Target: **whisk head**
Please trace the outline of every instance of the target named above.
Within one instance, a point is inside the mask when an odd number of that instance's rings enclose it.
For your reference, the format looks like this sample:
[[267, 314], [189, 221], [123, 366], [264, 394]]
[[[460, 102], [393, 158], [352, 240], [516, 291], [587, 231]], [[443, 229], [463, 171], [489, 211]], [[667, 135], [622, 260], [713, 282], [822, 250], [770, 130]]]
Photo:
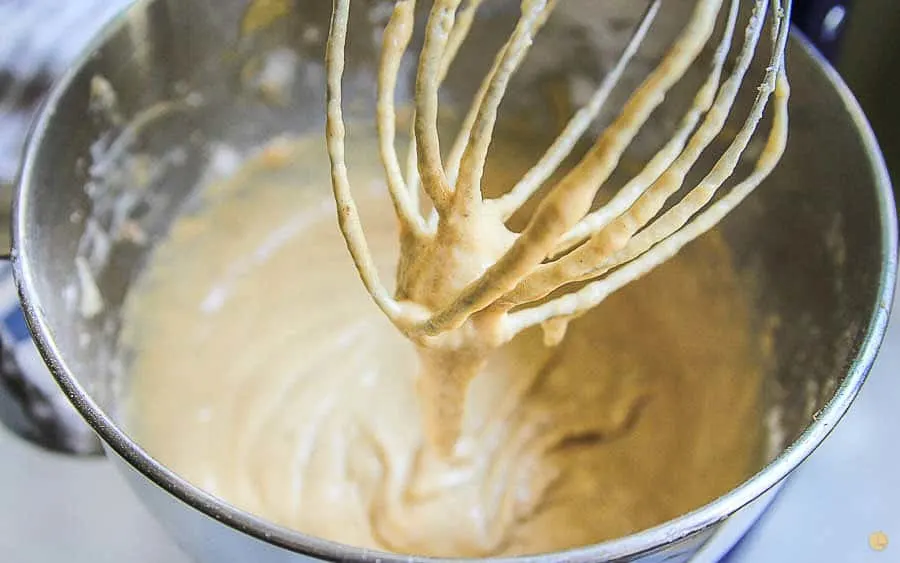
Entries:
[[[402, 247], [408, 251], [401, 261], [396, 294], [390, 294], [377, 276], [356, 211], [346, 171], [341, 87], [350, 0], [335, 0], [327, 57], [328, 91], [327, 137], [341, 228], [366, 289], [395, 325], [422, 348], [449, 350], [459, 362], [440, 362], [450, 366], [443, 380], [455, 382], [455, 402], [462, 404], [466, 382], [480, 370], [483, 349], [499, 346], [527, 328], [542, 324], [548, 345], [563, 338], [568, 322], [599, 304], [607, 296], [673, 257], [681, 248], [716, 225], [772, 173], [786, 147], [788, 86], [784, 65], [792, 0], [696, 0], [683, 28], [663, 56], [604, 127], [584, 156], [553, 185], [546, 185], [608, 104], [645, 40], [653, 35], [663, 0], [651, 1], [618, 59], [598, 85], [586, 105], [576, 112], [542, 157], [509, 192], [491, 200], [482, 189], [484, 170], [502, 101], [540, 30], [548, 23], [559, 0], [522, 0], [519, 19], [483, 81], [445, 162], [442, 157], [438, 128], [439, 91], [481, 8], [493, 0], [432, 0], [416, 72], [411, 151], [404, 171], [395, 147], [396, 128], [395, 93], [399, 71], [413, 33], [416, 0], [396, 0], [383, 36], [377, 110], [379, 145], [390, 194], [401, 226]], [[595, 208], [598, 192], [608, 184], [627, 150], [676, 88], [694, 87], [692, 100], [659, 150], [602, 205]], [[511, 217], [540, 191], [543, 195], [522, 231], [514, 232], [507, 226]], [[758, 154], [749, 159], [748, 148], [770, 106], [774, 112]], [[764, 43], [770, 44], [764, 72], [758, 83], [749, 81], [750, 70]], [[705, 52], [713, 51], [699, 86], [688, 85]], [[737, 97], [745, 89], [756, 89], [752, 105], [738, 116]], [[420, 213], [420, 190], [434, 209], [427, 218]], [[714, 164], [696, 180], [701, 158], [713, 158]], [[485, 232], [495, 233], [502, 244], [480, 244]], [[751, 171], [739, 179], [736, 174], [744, 160], [752, 160]], [[738, 123], [730, 135], [725, 130], [729, 120]], [[460, 249], [480, 254], [468, 259]], [[449, 389], [438, 386], [436, 393], [446, 395]], [[458, 429], [448, 431], [451, 443]]]
[[[335, 193], [340, 207], [343, 231], [367, 287], [385, 311], [408, 334], [436, 335], [460, 327], [473, 315], [488, 309], [502, 311], [506, 338], [532, 325], [577, 315], [599, 303], [608, 294], [664, 262], [688, 242], [714, 226], [770, 174], [786, 145], [788, 85], [783, 67], [791, 0], [697, 0], [684, 28], [654, 70], [641, 83], [587, 153], [543, 198], [527, 225], [493, 264], [445, 299], [444, 306], [417, 322], [403, 321], [402, 306], [385, 291], [372, 268], [344, 172], [340, 87], [350, 0], [335, 0], [328, 58], [329, 84], [329, 146], [334, 165]], [[460, 222], [459, 217], [490, 216], [505, 222], [540, 190], [565, 159], [604, 108], [642, 44], [653, 31], [662, 1], [652, 0], [618, 60], [598, 86], [588, 103], [574, 115], [555, 142], [512, 190], [497, 199], [484, 198], [481, 181], [501, 101], [539, 31], [547, 22], [559, 0], [522, 0], [520, 18], [481, 86], [445, 164], [442, 160], [437, 128], [438, 91], [484, 0], [433, 0], [416, 75], [413, 145], [405, 175], [394, 147], [396, 122], [394, 98], [399, 68], [413, 32], [415, 0], [397, 0], [385, 31], [379, 81], [378, 122], [381, 151], [390, 191], [405, 236], [427, 240], [445, 222]], [[668, 141], [604, 206], [592, 210], [593, 201], [637, 135], [710, 44], [715, 46], [707, 75]], [[696, 185], [684, 186], [689, 174], [723, 130], [742, 88], [752, 88], [746, 77], [768, 28], [771, 54], [751, 108], [711, 170]], [[774, 105], [774, 119], [753, 171], [736, 183], [732, 178], [769, 105]], [[419, 183], [435, 209], [430, 219], [420, 216], [417, 202]], [[563, 286], [588, 281], [577, 290], [546, 303], [543, 298]], [[726, 194], [715, 197], [723, 184], [733, 183]], [[729, 69], [725, 69], [731, 51], [737, 52]]]

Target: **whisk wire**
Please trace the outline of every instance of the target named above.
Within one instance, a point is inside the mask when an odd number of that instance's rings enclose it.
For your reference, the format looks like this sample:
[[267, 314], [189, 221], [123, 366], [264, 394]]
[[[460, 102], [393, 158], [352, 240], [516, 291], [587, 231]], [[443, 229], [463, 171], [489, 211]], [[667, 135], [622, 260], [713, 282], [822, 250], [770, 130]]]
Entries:
[[[771, 173], [785, 148], [787, 83], [783, 67], [791, 0], [754, 0], [738, 58], [723, 83], [722, 78], [740, 14], [741, 0], [732, 0], [706, 77], [670, 139], [607, 204], [591, 212], [596, 194], [602, 189], [630, 145], [675, 85], [681, 82], [715, 32], [724, 0], [698, 0], [682, 33], [581, 160], [543, 198], [522, 232], [511, 233], [512, 243], [485, 270], [434, 311], [411, 319], [409, 307], [390, 296], [375, 272], [350, 189], [344, 158], [340, 89], [349, 0], [335, 0], [328, 54], [328, 144], [341, 227], [365, 286], [385, 313], [411, 338], [431, 338], [456, 330], [481, 311], [500, 312], [507, 339], [524, 327], [583, 312], [620, 286], [656, 267], [694, 237], [712, 227]], [[508, 194], [483, 202], [482, 176], [501, 101], [534, 39], [551, 14], [557, 0], [523, 0], [519, 20], [477, 93], [444, 167], [437, 130], [438, 91], [471, 28], [482, 0], [435, 0], [429, 14], [416, 79], [413, 137], [404, 180], [395, 147], [394, 97], [399, 66], [412, 34], [414, 0], [398, 0], [385, 34], [379, 88], [378, 120], [380, 145], [390, 192], [403, 232], [427, 241], [448, 217], [492, 214], [502, 223], [531, 198], [564, 161], [605, 104], [649, 32], [662, 1], [651, 1], [615, 66], [540, 159]], [[773, 47], [766, 74], [746, 121], [707, 175], [664, 213], [667, 203], [682, 190], [689, 173], [724, 129], [753, 61], [766, 20], [771, 20]], [[760, 123], [773, 92], [776, 100], [774, 125], [753, 173], [713, 205], [708, 205], [736, 169]], [[418, 210], [419, 182], [436, 210], [427, 222]], [[575, 282], [590, 282], [578, 291], [541, 303], [551, 293]]]

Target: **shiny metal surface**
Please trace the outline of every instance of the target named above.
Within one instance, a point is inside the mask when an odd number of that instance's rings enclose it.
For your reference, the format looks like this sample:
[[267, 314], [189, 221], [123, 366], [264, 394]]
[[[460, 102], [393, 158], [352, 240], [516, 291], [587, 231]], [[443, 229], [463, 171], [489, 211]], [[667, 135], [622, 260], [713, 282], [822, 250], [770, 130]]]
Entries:
[[[36, 125], [21, 176], [14, 217], [14, 265], [25, 312], [42, 353], [66, 393], [107, 444], [137, 492], [186, 550], [204, 561], [302, 561], [302, 554], [323, 559], [405, 561], [409, 558], [354, 549], [280, 529], [234, 509], [195, 488], [155, 462], [122, 429], [119, 408], [124, 384], [116, 367], [122, 359], [117, 347], [118, 309], [145, 256], [146, 248], [123, 239], [95, 271], [106, 306], [99, 316], [85, 320], [63, 290], [76, 278], [75, 257], [83, 248], [84, 218], [92, 214], [106, 224], [116, 220], [108, 203], [130, 196], [136, 202], [128, 216], [153, 238], [161, 235], [204, 173], [218, 143], [246, 150], [275, 134], [304, 131], [322, 125], [322, 41], [330, 6], [314, 0], [298, 2], [300, 16], [279, 21], [259, 35], [240, 35], [246, 2], [213, 0], [139, 2], [106, 31], [80, 65], [61, 82]], [[729, 516], [782, 480], [824, 439], [846, 410], [865, 379], [883, 335], [892, 296], [896, 266], [896, 221], [889, 183], [868, 125], [844, 87], [800, 41], [794, 41], [787, 59], [794, 87], [792, 136], [787, 156], [775, 176], [722, 227], [741, 268], [755, 279], [754, 294], [758, 310], [781, 317], [773, 333], [776, 355], [767, 407], [779, 415], [785, 444], [793, 444], [758, 475], [713, 503], [666, 525], [617, 541], [552, 556], [520, 560], [685, 562]], [[122, 115], [132, 117], [160, 102], [183, 99], [189, 90], [203, 94], [204, 103], [158, 120], [129, 138], [128, 155], [144, 154], [169, 163], [140, 187], [104, 179], [100, 195], [90, 198], [84, 189], [97, 155], [90, 150], [117, 126], [90, 113], [90, 82], [102, 74], [118, 93]], [[514, 115], [535, 117], [528, 126], [540, 130], [547, 112], [528, 111], [546, 106], [541, 85], [562, 67], [592, 78], [603, 72], [592, 17], [583, 16], [593, 3], [572, 1], [548, 27], [542, 62], [520, 77], [510, 108]], [[242, 85], [242, 72], [253, 74], [252, 58], [284, 46], [298, 54], [299, 75], [284, 106], [267, 104]], [[347, 86], [352, 97], [371, 100], [373, 57], [367, 40], [352, 44]], [[488, 64], [479, 53], [496, 46], [495, 27], [507, 23], [514, 3], [506, 2], [481, 23], [460, 60]], [[464, 100], [472, 92], [475, 69], [462, 64], [447, 97]], [[377, 23], [362, 9], [352, 23], [365, 40]], [[359, 113], [372, 111], [361, 102]]]
[[[126, 5], [125, 0], [73, 0], [62, 6], [55, 0], [8, 0], [0, 3], [0, 19], [3, 23], [3, 33], [0, 37], [0, 257], [8, 256], [10, 246], [10, 214], [14, 180], [19, 167], [30, 123], [56, 78], [62, 75], [86, 44], [110, 17]], [[103, 453], [100, 442], [45, 370], [37, 370], [42, 364], [21, 318], [1, 308], [13, 302], [4, 299], [13, 297], [0, 289], [0, 422], [22, 437], [45, 448], [74, 455], [95, 455]], [[0, 276], [9, 268], [8, 264], [0, 264]]]

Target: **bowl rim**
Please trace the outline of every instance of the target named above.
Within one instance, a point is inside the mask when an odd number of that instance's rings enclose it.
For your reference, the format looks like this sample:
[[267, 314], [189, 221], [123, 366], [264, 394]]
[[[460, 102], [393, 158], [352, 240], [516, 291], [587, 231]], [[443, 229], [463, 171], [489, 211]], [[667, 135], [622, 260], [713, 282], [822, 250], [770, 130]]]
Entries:
[[[257, 540], [296, 553], [331, 561], [368, 562], [374, 560], [395, 563], [479, 560], [405, 556], [348, 546], [281, 527], [236, 508], [191, 484], [154, 459], [113, 422], [85, 390], [62, 355], [53, 337], [36, 284], [36, 265], [29, 259], [30, 251], [26, 220], [33, 199], [30, 195], [43, 142], [61, 101], [80, 72], [97, 51], [124, 26], [131, 15], [147, 8], [156, 0], [138, 0], [128, 5], [99, 32], [49, 94], [32, 126], [25, 149], [12, 210], [12, 266], [25, 318], [41, 355], [67, 397], [111, 451], [164, 491], [207, 516]], [[817, 448], [848, 410], [868, 375], [885, 334], [893, 299], [897, 266], [897, 218], [890, 178], [875, 136], [857, 101], [839, 75], [812, 45], [794, 29], [792, 40], [820, 69], [839, 95], [844, 109], [855, 124], [873, 173], [881, 230], [882, 257], [877, 299], [861, 346], [851, 364], [846, 377], [816, 418], [790, 446], [753, 476], [717, 499], [691, 512], [652, 528], [621, 538], [586, 547], [540, 555], [479, 559], [483, 561], [517, 563], [544, 563], [549, 560], [588, 562], [646, 555], [712, 528], [777, 485]]]

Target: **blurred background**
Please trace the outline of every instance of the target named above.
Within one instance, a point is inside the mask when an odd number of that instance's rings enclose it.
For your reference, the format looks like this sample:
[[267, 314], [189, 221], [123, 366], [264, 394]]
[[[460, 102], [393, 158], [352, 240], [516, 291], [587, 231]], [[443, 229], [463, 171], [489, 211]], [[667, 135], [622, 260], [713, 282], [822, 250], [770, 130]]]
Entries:
[[900, 0], [855, 0], [849, 13], [845, 33], [836, 57], [837, 67], [862, 104], [875, 130], [887, 159], [895, 184], [900, 183], [900, 31]]
[[[0, 0], [0, 149], [0, 180], [9, 181], [15, 174], [19, 153], [33, 110], [47, 89], [98, 28], [131, 0]], [[900, 107], [895, 102], [900, 92], [900, 0], [794, 0], [794, 24], [815, 42], [824, 55], [835, 64], [861, 102], [875, 129], [895, 178], [900, 172]]]

